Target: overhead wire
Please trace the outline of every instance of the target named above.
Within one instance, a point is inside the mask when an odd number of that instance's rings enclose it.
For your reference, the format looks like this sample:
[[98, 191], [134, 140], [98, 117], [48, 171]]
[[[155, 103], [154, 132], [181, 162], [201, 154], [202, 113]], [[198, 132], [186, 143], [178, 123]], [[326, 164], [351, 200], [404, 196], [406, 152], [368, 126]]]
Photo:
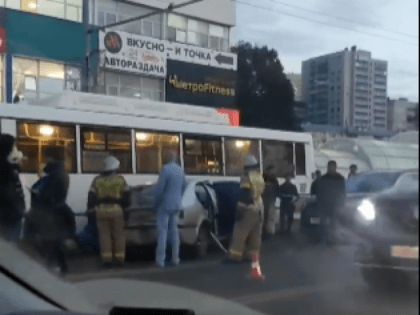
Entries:
[[266, 0], [277, 4], [298, 9], [300, 10], [309, 12], [328, 17], [343, 21], [352, 23], [367, 27], [374, 29], [380, 30], [397, 34], [413, 38], [418, 38], [418, 36], [413, 35], [396, 31], [394, 30], [389, 29], [375, 26], [375, 27], [365, 24], [349, 19], [332, 15], [328, 14], [318, 11], [286, 3], [281, 1], [275, 0]]
[[401, 42], [409, 45], [418, 46], [418, 43], [413, 43], [398, 39], [385, 36], [377, 34], [375, 34], [363, 31], [356, 30], [340, 26], [329, 23], [300, 16], [284, 12], [270, 8], [265, 7], [252, 4], [238, 0], [232, 0], [235, 2], [240, 4], [245, 5], [259, 9], [277, 13], [283, 15], [296, 18], [299, 19], [316, 23], [326, 25], [332, 27], [349, 31], [362, 34], [369, 35], [369, 36], [381, 38], [389, 40]]

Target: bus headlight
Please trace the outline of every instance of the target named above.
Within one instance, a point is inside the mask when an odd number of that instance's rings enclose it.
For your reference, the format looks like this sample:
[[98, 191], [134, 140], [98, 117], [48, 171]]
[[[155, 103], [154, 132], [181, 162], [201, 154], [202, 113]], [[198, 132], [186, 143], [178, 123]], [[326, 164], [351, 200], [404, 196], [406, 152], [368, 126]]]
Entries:
[[357, 209], [364, 219], [368, 221], [372, 221], [374, 220], [376, 216], [376, 212], [374, 204], [370, 201], [371, 200], [366, 199], [362, 201], [362, 202], [358, 207]]

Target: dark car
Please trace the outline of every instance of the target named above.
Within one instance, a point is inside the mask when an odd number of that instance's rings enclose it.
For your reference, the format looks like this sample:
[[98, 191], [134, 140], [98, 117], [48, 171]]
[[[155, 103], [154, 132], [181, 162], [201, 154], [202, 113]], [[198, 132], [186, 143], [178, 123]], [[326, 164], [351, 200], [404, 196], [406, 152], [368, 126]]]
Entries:
[[418, 277], [419, 264], [419, 195], [419, 175], [417, 171], [403, 173], [393, 186], [362, 200], [358, 205], [354, 220], [354, 230], [361, 239], [355, 258], [355, 262], [361, 269], [364, 280], [371, 286], [388, 286], [396, 288], [402, 285], [407, 285], [412, 278]]
[[[411, 172], [411, 170], [374, 170], [360, 173], [356, 176], [346, 180], [346, 192], [347, 196], [345, 206], [338, 212], [338, 220], [342, 225], [352, 227], [358, 204], [364, 199], [371, 195], [393, 187], [401, 176], [407, 173]], [[301, 232], [305, 234], [309, 234], [313, 237], [316, 237], [319, 230], [320, 220], [319, 210], [316, 206], [316, 199], [313, 195], [308, 201], [305, 207], [302, 209], [300, 222], [301, 226]]]

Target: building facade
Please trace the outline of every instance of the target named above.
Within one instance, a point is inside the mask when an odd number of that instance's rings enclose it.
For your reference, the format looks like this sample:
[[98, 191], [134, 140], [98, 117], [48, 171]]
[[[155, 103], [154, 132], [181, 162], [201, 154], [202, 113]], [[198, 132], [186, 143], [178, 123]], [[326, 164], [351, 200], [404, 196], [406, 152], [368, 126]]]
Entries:
[[373, 130], [387, 130], [387, 61], [372, 59], [371, 52], [359, 50], [354, 45], [349, 51], [348, 47], [343, 51], [338, 52], [314, 58], [302, 62], [302, 96], [309, 108], [309, 122], [316, 124], [334, 125], [366, 131]]
[[[395, 132], [400, 132], [413, 131], [418, 130], [418, 112], [418, 103], [409, 102], [407, 98], [400, 98], [397, 100], [388, 99], [388, 110], [387, 108], [388, 116], [387, 115], [388, 123], [388, 130]], [[417, 123], [415, 122], [417, 118]]]
[[[236, 23], [236, 4], [228, 0], [204, 1], [177, 9], [170, 13], [161, 13], [128, 23], [108, 28], [98, 29], [104, 26], [167, 8], [169, 3], [159, 0], [137, 0], [127, 1], [105, 0], [88, 0], [89, 27], [93, 32], [87, 33], [83, 24], [83, 0], [52, 1], [48, 0], [0, 0], [0, 39], [4, 30], [5, 49], [1, 53], [2, 89], [2, 100], [10, 103], [19, 99], [38, 99], [67, 90], [81, 90], [82, 68], [87, 54], [88, 62], [88, 92], [108, 95], [216, 107], [235, 108], [236, 68], [237, 62], [236, 55], [229, 53], [232, 29]], [[187, 2], [183, 0], [173, 0], [174, 5]]]

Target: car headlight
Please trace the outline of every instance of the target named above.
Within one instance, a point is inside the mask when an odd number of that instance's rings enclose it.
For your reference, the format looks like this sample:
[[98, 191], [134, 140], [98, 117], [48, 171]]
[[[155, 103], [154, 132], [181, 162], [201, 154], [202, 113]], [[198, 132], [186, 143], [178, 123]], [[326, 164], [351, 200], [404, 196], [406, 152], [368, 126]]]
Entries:
[[374, 220], [376, 216], [376, 212], [374, 204], [369, 200], [366, 199], [362, 201], [362, 202], [358, 207], [357, 209], [359, 213], [363, 216], [364, 219], [368, 221], [372, 221]]

